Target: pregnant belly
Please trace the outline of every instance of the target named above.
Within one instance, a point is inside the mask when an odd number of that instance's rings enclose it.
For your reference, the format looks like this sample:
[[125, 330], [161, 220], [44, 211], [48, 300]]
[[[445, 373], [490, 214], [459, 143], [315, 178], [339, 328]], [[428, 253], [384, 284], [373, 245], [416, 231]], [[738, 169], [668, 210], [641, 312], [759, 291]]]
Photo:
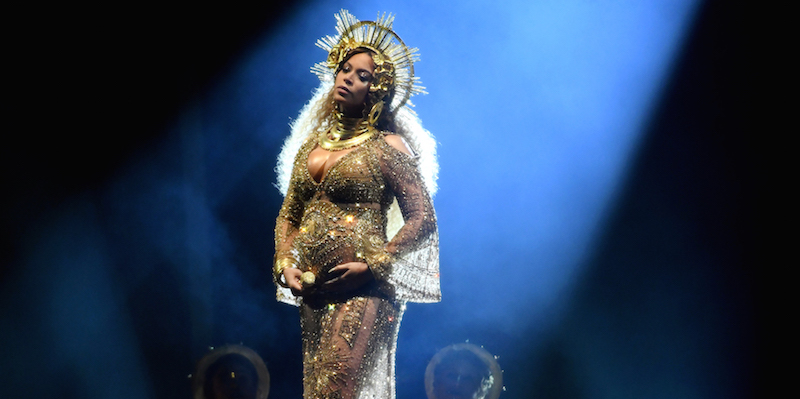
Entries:
[[343, 209], [334, 204], [327, 202], [315, 202], [307, 205], [301, 224], [299, 233], [295, 240], [294, 245], [299, 268], [304, 271], [310, 271], [316, 275], [318, 282], [324, 282], [331, 278], [329, 272], [331, 268], [344, 263], [356, 261], [363, 261], [362, 254], [367, 246], [373, 245], [377, 242], [383, 243], [385, 235], [380, 228], [376, 228], [376, 218], [380, 215], [379, 211], [368, 209]]

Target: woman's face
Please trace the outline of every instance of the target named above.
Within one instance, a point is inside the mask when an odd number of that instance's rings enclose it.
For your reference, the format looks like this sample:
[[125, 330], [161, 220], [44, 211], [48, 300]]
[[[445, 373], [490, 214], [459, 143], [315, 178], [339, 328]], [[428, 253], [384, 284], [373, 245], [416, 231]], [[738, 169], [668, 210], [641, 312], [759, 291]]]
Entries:
[[343, 65], [341, 69], [336, 76], [334, 88], [334, 99], [340, 106], [341, 111], [347, 116], [356, 117], [361, 115], [373, 76], [374, 68], [374, 63], [369, 53], [358, 53], [349, 58]]

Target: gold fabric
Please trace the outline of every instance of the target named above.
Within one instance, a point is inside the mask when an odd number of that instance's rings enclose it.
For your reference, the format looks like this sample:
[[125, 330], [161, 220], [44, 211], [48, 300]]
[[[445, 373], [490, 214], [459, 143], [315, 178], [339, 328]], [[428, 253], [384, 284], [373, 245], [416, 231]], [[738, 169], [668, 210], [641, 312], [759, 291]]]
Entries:
[[[317, 145], [315, 135], [305, 142], [297, 154], [287, 194], [276, 223], [276, 259], [293, 258], [301, 270], [314, 272], [319, 283], [328, 279], [328, 270], [337, 265], [353, 261], [367, 262], [375, 278], [373, 282], [352, 292], [337, 295], [322, 293], [307, 295], [299, 301], [284, 288], [278, 287], [278, 300], [299, 305], [303, 336], [304, 380], [304, 398], [394, 398], [394, 356], [398, 327], [407, 301], [434, 302], [440, 299], [438, 267], [438, 234], [432, 202], [420, 177], [415, 159], [397, 150], [387, 143], [381, 133], [342, 156], [317, 183], [308, 171], [308, 155]], [[404, 225], [390, 240], [386, 237], [387, 212], [395, 199], [403, 215]]]

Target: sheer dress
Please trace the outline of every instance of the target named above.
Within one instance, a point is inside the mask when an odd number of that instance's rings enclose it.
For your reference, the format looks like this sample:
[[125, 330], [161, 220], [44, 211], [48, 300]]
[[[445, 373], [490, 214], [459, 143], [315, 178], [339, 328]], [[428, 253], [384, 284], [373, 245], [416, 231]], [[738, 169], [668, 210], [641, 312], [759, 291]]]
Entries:
[[[276, 259], [293, 256], [301, 270], [315, 272], [318, 281], [328, 280], [328, 270], [340, 264], [355, 261], [367, 263], [375, 279], [354, 291], [343, 294], [313, 293], [300, 298], [294, 297], [288, 289], [278, 287], [277, 300], [299, 305], [303, 339], [304, 399], [339, 398], [394, 398], [394, 358], [398, 328], [407, 302], [437, 302], [440, 298], [438, 263], [438, 233], [433, 205], [418, 171], [417, 160], [389, 145], [382, 132], [341, 157], [317, 183], [308, 170], [308, 156], [317, 144], [316, 137], [309, 138], [301, 147], [296, 157], [286, 197], [277, 219], [275, 234]], [[393, 206], [399, 207], [404, 223], [397, 233], [387, 235], [387, 216]]]

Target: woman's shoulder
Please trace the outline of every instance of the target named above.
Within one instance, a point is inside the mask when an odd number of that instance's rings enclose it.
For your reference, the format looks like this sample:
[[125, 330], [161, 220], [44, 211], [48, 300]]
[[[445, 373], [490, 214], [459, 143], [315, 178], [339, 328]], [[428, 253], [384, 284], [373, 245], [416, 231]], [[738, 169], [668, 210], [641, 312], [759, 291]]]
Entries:
[[409, 156], [414, 156], [414, 152], [413, 152], [408, 144], [403, 137], [397, 134], [387, 131], [382, 132], [383, 140], [387, 144], [397, 150]]
[[302, 142], [298, 156], [302, 156], [303, 154], [311, 151], [317, 144], [319, 140], [319, 133], [314, 133], [316, 134], [311, 134], [306, 137]]

